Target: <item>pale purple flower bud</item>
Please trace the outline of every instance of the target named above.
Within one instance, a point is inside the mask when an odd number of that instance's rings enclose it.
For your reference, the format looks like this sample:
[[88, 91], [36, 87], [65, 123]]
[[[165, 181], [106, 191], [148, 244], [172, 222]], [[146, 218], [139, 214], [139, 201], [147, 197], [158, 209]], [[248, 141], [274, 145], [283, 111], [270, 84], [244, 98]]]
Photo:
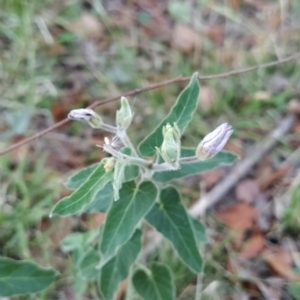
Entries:
[[68, 118], [74, 120], [84, 120], [88, 122], [91, 127], [96, 128], [100, 128], [103, 123], [101, 118], [96, 112], [91, 109], [74, 109], [68, 114]]
[[211, 158], [216, 155], [219, 151], [221, 151], [227, 142], [233, 131], [232, 127], [228, 124], [227, 123], [223, 123], [213, 131], [205, 136], [198, 146], [196, 150], [196, 157], [200, 160], [206, 160]]

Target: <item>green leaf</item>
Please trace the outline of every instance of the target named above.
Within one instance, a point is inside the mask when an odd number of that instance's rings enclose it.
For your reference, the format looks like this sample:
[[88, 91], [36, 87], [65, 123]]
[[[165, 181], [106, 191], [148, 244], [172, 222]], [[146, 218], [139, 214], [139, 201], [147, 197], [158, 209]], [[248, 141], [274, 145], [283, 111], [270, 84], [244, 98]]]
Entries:
[[104, 225], [100, 248], [101, 252], [101, 260], [100, 264], [102, 265], [115, 254], [117, 249], [131, 237], [137, 225], [153, 205], [157, 196], [157, 189], [154, 183], [150, 181], [144, 181], [138, 186], [134, 183], [136, 182], [132, 181], [124, 184], [120, 192], [120, 199], [113, 203], [106, 216], [106, 220]]
[[[239, 158], [235, 155], [229, 152], [222, 151], [212, 158], [206, 161], [199, 161], [188, 163], [182, 163], [180, 169], [176, 170], [167, 171], [159, 172], [154, 173], [153, 179], [158, 182], [166, 182], [172, 180], [194, 175], [209, 170], [219, 167], [222, 165], [229, 165]], [[181, 154], [182, 157], [190, 157], [195, 155], [195, 149], [183, 148], [182, 147]]]
[[98, 251], [93, 248], [92, 248], [87, 251], [81, 260], [79, 264], [79, 270], [82, 277], [89, 280], [93, 280], [97, 279], [100, 270], [95, 267], [99, 264], [100, 259], [100, 255]]
[[31, 262], [25, 261], [18, 261], [8, 258], [0, 257], [0, 296], [6, 297], [16, 295], [34, 293], [41, 291], [47, 288], [55, 279], [58, 274], [58, 272], [51, 268], [47, 269], [42, 268], [35, 264]]
[[106, 184], [104, 188], [99, 191], [91, 202], [83, 208], [82, 212], [93, 212], [97, 211], [102, 212], [106, 212], [112, 204], [113, 202], [113, 189], [111, 181], [110, 183]]
[[202, 268], [203, 262], [199, 252], [198, 248], [190, 218], [180, 200], [180, 196], [178, 192], [174, 187], [170, 186], [162, 190], [160, 194], [160, 201], [154, 205], [146, 217], [146, 220], [169, 240], [170, 240], [174, 247], [185, 264], [194, 272], [202, 272]]
[[82, 169], [70, 177], [65, 184], [66, 187], [70, 189], [74, 190], [80, 187], [88, 178], [96, 169], [99, 165], [99, 163], [98, 163], [91, 165], [83, 169]]
[[170, 269], [166, 265], [159, 263], [153, 263], [150, 270], [144, 267], [136, 270], [133, 276], [132, 281], [135, 288], [139, 295], [145, 300], [175, 300], [175, 287], [173, 275]]
[[[99, 164], [100, 163], [96, 163], [96, 164], [91, 165], [83, 169], [82, 169], [69, 178], [65, 184], [66, 187], [70, 189], [74, 190], [80, 187], [88, 178], [95, 170]], [[125, 167], [125, 181], [130, 181], [137, 177], [139, 174], [139, 170], [138, 166], [134, 165], [130, 165]], [[125, 154], [130, 155], [131, 152], [129, 148], [124, 148], [124, 151], [121, 151]]]
[[151, 134], [146, 137], [139, 145], [139, 151], [141, 155], [146, 156], [152, 156], [156, 154], [155, 146], [160, 147], [163, 141], [162, 129], [168, 122], [172, 127], [174, 122], [176, 122], [182, 134], [188, 125], [192, 118], [193, 114], [196, 109], [200, 88], [198, 80], [198, 74], [194, 73], [192, 77], [188, 86], [182, 91], [177, 100], [175, 104], [169, 113], [160, 123]]
[[76, 190], [69, 196], [64, 198], [59, 202], [56, 205], [51, 212], [50, 217], [54, 214], [57, 214], [62, 216], [66, 216], [72, 214], [78, 213], [88, 204], [93, 200], [98, 191], [102, 189], [112, 178], [113, 172], [106, 173], [103, 162], [96, 167], [96, 168], [89, 176], [80, 186], [77, 190]]
[[208, 239], [206, 233], [206, 229], [204, 225], [197, 219], [190, 216], [189, 216], [191, 221], [191, 225], [193, 226], [194, 231], [194, 235], [198, 244], [203, 243], [207, 243], [208, 241]]
[[118, 249], [117, 254], [102, 267], [99, 281], [100, 289], [105, 299], [109, 300], [114, 298], [116, 292], [121, 281], [122, 281], [128, 276], [130, 268], [136, 259], [141, 248], [141, 238], [142, 234], [141, 230], [137, 229], [130, 239]]

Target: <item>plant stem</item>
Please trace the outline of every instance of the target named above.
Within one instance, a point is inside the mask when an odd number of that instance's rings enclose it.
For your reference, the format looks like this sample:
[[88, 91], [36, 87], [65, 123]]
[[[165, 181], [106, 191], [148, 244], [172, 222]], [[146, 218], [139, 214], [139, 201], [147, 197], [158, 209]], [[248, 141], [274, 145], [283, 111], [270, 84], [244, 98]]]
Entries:
[[102, 123], [104, 124], [101, 124], [100, 128], [104, 130], [112, 133], [115, 134], [117, 133], [117, 128], [108, 124]]

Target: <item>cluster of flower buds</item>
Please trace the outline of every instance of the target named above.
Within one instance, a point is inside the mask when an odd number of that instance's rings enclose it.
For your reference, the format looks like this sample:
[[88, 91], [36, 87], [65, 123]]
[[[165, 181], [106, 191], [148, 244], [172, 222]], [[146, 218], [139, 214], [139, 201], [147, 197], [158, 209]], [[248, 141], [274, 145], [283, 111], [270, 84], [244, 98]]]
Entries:
[[161, 146], [161, 148], [156, 147], [157, 152], [160, 154], [163, 159], [175, 169], [179, 169], [179, 163], [181, 148], [181, 143], [180, 139], [181, 135], [180, 131], [176, 123], [173, 124], [173, 128], [169, 123], [165, 126], [164, 126], [162, 131], [163, 135], [163, 142]]
[[206, 160], [211, 158], [216, 155], [219, 151], [221, 151], [227, 142], [233, 131], [232, 126], [226, 123], [224, 123], [219, 126], [213, 131], [205, 136], [198, 146], [196, 150], [196, 157], [200, 160]]

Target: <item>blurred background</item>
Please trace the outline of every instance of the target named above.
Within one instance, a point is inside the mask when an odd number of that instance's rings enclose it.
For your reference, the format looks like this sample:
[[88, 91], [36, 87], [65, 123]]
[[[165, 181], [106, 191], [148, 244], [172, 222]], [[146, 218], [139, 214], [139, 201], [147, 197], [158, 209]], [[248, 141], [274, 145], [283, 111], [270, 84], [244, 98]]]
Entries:
[[[0, 150], [40, 131], [65, 118], [71, 109], [85, 107], [93, 102], [181, 75], [189, 76], [196, 71], [201, 75], [210, 75], [284, 58], [297, 52], [300, 47], [300, 0], [188, 0], [184, 1], [148, 0], [0, 0]], [[208, 228], [209, 242], [203, 250], [206, 263], [204, 276], [200, 278], [203, 291], [200, 299], [270, 299], [300, 299], [300, 242], [299, 238], [300, 220], [300, 153], [300, 122], [296, 120], [292, 128], [267, 155], [263, 155], [257, 164], [202, 220]], [[72, 122], [0, 158], [0, 255], [18, 259], [30, 259], [44, 266], [52, 266], [61, 272], [60, 280], [43, 294], [14, 298], [22, 299], [98, 299], [94, 285], [78, 290], [78, 278], [69, 254], [62, 253], [60, 244], [63, 238], [72, 232], [84, 232], [99, 227], [105, 216], [100, 212], [74, 217], [49, 219], [49, 211], [60, 198], [70, 193], [62, 184], [77, 169], [99, 161], [105, 154], [94, 145], [103, 143], [103, 132], [92, 129], [80, 122]], [[300, 76], [299, 59], [286, 64], [226, 78], [202, 81], [198, 110], [182, 141], [184, 146], [196, 146], [204, 135], [223, 122], [229, 122], [236, 130], [225, 148], [244, 158], [251, 157], [255, 145], [265, 140], [268, 133], [278, 126], [280, 120], [290, 113], [299, 111]], [[167, 113], [186, 83], [177, 83], [129, 98], [136, 116], [129, 132], [135, 144], [139, 142]], [[177, 299], [194, 299], [197, 279], [176, 257], [169, 244], [164, 242], [153, 256], [168, 264], [175, 271]], [[225, 167], [175, 183], [183, 194], [183, 200], [188, 207], [218, 184], [233, 169]], [[108, 124], [114, 124], [115, 112], [119, 105], [118, 101], [96, 108]], [[118, 299], [122, 299], [125, 284], [120, 287]]]

